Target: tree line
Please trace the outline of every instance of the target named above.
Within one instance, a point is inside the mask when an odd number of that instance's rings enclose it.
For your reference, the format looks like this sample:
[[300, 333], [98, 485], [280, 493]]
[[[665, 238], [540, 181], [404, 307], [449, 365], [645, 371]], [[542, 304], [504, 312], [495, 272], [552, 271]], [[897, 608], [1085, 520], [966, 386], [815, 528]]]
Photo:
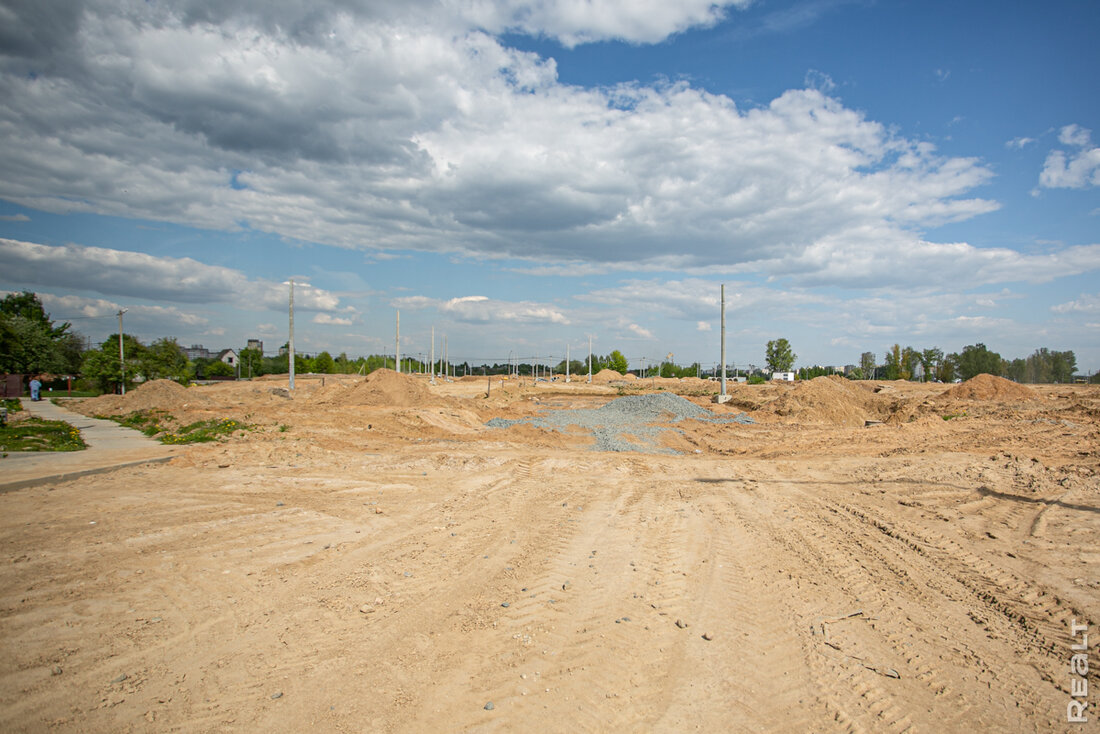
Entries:
[[[284, 348], [277, 356], [265, 356], [257, 349], [242, 349], [236, 368], [215, 358], [190, 360], [174, 338], [164, 337], [147, 344], [129, 333], [121, 336], [125, 363], [120, 362], [118, 333], [111, 335], [95, 349], [87, 349], [69, 322], [56, 323], [51, 319], [36, 294], [26, 291], [7, 295], [0, 302], [0, 373], [79, 375], [103, 391], [115, 391], [124, 379], [128, 386], [138, 379], [171, 379], [181, 381], [235, 376], [248, 377], [289, 373], [289, 356]], [[796, 372], [799, 379], [811, 379], [819, 375], [842, 374], [853, 379], [896, 379], [949, 382], [987, 373], [1026, 383], [1072, 383], [1077, 369], [1075, 352], [1040, 348], [1026, 358], [1005, 359], [982, 343], [967, 346], [957, 353], [946, 353], [938, 347], [920, 349], [895, 343], [886, 351], [880, 364], [872, 351], [862, 353], [859, 365], [848, 368], [826, 367], [803, 367]], [[351, 358], [344, 352], [335, 357], [325, 351], [313, 356], [296, 354], [295, 367], [297, 373], [342, 374], [365, 374], [384, 367], [395, 369], [394, 355], [373, 355]], [[792, 372], [797, 356], [786, 338], [768, 341], [765, 351], [766, 370], [756, 370], [749, 376], [752, 382], [762, 381], [775, 372]], [[449, 364], [452, 374], [507, 374], [534, 375], [544, 366], [528, 362], [473, 365], [465, 362]], [[647, 366], [640, 376], [693, 377], [704, 373], [699, 362], [681, 366], [668, 359]], [[609, 368], [625, 375], [630, 365], [621, 351], [614, 350], [605, 355], [592, 355], [592, 373]], [[402, 358], [402, 371], [427, 372], [430, 366], [421, 359]], [[571, 359], [568, 366], [571, 374], [587, 374], [588, 359]], [[563, 359], [551, 368], [554, 374], [565, 374], [567, 364]]]

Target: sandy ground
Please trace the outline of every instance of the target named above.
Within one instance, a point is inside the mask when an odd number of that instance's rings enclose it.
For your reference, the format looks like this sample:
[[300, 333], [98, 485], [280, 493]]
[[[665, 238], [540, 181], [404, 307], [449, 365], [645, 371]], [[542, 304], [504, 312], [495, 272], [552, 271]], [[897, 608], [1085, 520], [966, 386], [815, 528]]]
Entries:
[[[82, 411], [160, 407], [184, 420], [231, 416], [256, 428], [221, 443], [188, 447], [174, 461], [0, 495], [0, 729], [6, 731], [118, 732], [723, 731], [1096, 731], [1100, 629], [1100, 389], [1082, 386], [1051, 386], [989, 397], [956, 397], [944, 385], [813, 383], [734, 387], [730, 406], [709, 406], [706, 382], [492, 386], [480, 379], [437, 385], [393, 376], [374, 393], [360, 380], [300, 380], [292, 398], [282, 397], [275, 381], [169, 390], [150, 385], [126, 396], [85, 402]], [[666, 435], [677, 455], [592, 452], [584, 432], [553, 434], [531, 426], [485, 429], [484, 420], [585, 405], [657, 388], [677, 391], [720, 413], [749, 412], [756, 425], [683, 423]], [[1088, 725], [1068, 724], [1072, 619], [1089, 624], [1093, 680]]]

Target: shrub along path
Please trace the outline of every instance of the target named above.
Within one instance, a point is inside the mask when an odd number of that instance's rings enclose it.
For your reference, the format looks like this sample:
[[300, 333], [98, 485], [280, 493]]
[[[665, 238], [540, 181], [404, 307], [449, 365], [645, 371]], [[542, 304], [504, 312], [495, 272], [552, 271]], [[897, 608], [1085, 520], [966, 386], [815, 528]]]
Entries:
[[0, 461], [0, 493], [32, 486], [62, 482], [83, 475], [108, 471], [128, 465], [169, 460], [178, 452], [179, 448], [165, 445], [132, 429], [121, 426], [111, 421], [87, 417], [55, 405], [46, 400], [35, 402], [25, 399], [21, 402], [24, 409], [43, 419], [65, 421], [80, 430], [82, 437], [89, 447], [85, 450], [72, 452], [8, 452]]

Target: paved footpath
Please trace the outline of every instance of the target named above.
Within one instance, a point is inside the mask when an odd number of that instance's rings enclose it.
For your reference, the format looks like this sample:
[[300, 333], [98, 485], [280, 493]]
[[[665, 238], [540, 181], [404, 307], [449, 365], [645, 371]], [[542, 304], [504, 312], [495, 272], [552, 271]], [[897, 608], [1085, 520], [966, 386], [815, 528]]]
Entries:
[[167, 461], [179, 453], [180, 447], [165, 445], [132, 429], [121, 426], [112, 421], [90, 418], [57, 406], [46, 400], [35, 402], [25, 398], [21, 401], [24, 409], [43, 419], [62, 420], [78, 428], [88, 448], [82, 451], [66, 452], [7, 452], [7, 456], [0, 459], [0, 493], [38, 485], [66, 481], [83, 475], [106, 472], [122, 467], [145, 463]]

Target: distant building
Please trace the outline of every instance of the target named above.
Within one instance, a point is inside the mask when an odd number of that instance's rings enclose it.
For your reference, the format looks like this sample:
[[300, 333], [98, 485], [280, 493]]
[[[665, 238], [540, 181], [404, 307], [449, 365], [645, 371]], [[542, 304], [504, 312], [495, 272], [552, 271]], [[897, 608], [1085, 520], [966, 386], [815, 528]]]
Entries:
[[793, 382], [795, 381], [795, 372], [774, 372], [771, 379], [775, 380]]
[[236, 351], [232, 349], [225, 349], [218, 353], [216, 358], [221, 361], [231, 366], [236, 367], [239, 361], [239, 357]]
[[263, 354], [263, 341], [258, 339], [248, 339], [247, 342], [246, 348], [250, 350], [255, 350], [262, 354]]
[[199, 359], [208, 359], [212, 356], [209, 350], [200, 345], [192, 345], [184, 350], [189, 361], [193, 361]]

